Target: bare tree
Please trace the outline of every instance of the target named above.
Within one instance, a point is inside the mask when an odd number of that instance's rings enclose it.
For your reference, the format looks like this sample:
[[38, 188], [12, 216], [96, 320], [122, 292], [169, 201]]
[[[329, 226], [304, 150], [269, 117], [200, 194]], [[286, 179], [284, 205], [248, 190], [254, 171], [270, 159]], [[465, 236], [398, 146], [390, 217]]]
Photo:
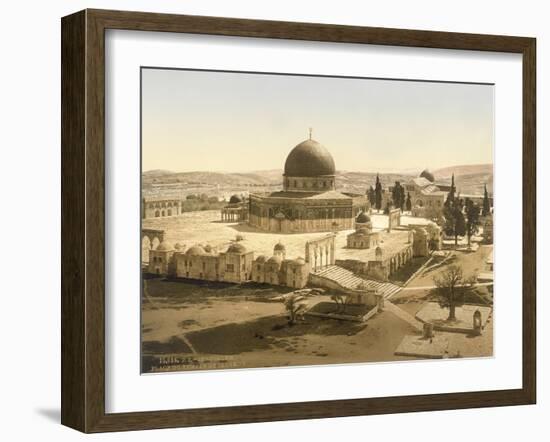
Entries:
[[450, 265], [447, 269], [438, 276], [434, 277], [434, 282], [437, 288], [438, 301], [442, 308], [449, 308], [449, 313], [448, 320], [452, 321], [456, 320], [456, 315], [455, 313], [456, 307], [462, 305], [464, 301], [464, 295], [466, 291], [471, 289], [475, 282], [475, 277], [465, 279], [464, 277], [462, 268], [457, 265]]

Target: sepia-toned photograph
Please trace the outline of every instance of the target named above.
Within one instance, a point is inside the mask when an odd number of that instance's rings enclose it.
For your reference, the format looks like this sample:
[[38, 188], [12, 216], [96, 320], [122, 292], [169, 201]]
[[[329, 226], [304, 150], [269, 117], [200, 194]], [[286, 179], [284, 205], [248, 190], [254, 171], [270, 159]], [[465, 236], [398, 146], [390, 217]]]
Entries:
[[152, 373], [467, 358], [492, 357], [494, 312], [493, 212], [494, 84], [410, 80], [143, 67], [141, 77], [141, 372]]

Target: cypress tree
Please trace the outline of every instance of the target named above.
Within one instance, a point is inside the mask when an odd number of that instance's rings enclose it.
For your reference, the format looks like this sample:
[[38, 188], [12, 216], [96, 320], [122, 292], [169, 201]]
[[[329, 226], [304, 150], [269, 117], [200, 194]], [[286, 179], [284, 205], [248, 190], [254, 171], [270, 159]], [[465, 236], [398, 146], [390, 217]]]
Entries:
[[375, 209], [380, 210], [382, 206], [382, 186], [380, 182], [379, 176], [378, 172], [376, 177], [375, 192]]
[[452, 177], [451, 188], [447, 196], [445, 203], [446, 206], [451, 206], [453, 205], [455, 201], [455, 196], [456, 190], [455, 183], [454, 174], [453, 172]]

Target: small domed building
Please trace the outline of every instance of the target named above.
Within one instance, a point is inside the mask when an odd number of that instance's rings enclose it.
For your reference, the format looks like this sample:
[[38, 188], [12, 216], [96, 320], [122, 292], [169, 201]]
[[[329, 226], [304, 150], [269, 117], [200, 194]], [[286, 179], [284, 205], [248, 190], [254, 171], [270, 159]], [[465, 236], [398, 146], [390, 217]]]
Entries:
[[174, 272], [176, 277], [183, 278], [213, 281], [223, 281], [239, 283], [250, 279], [253, 256], [253, 252], [246, 249], [246, 247], [238, 243], [232, 243], [225, 252], [219, 253], [209, 245], [204, 246], [197, 244], [192, 246], [183, 253], [175, 253], [175, 267]]
[[252, 281], [259, 283], [264, 283], [274, 285], [281, 285], [296, 288], [302, 288], [306, 286], [308, 282], [310, 270], [310, 265], [303, 258], [289, 259], [285, 259], [285, 246], [280, 242], [274, 246], [274, 254], [269, 258], [263, 255], [258, 256], [252, 264]]
[[363, 211], [361, 211], [357, 216], [355, 220], [355, 229], [357, 230], [361, 228], [365, 228], [369, 230], [372, 230], [372, 223], [371, 219], [369, 215]]
[[169, 274], [173, 272], [173, 262], [172, 258], [176, 249], [168, 241], [164, 240], [159, 245], [156, 249], [149, 251], [149, 257], [148, 272], [152, 274], [160, 275], [164, 275]]
[[348, 235], [347, 236], [347, 248], [364, 249], [368, 249], [376, 247], [380, 244], [380, 236], [379, 232], [372, 232], [369, 228], [365, 227], [359, 227], [356, 231]]
[[283, 181], [283, 190], [266, 194], [250, 194], [249, 225], [265, 231], [286, 233], [336, 231], [354, 228], [354, 220], [359, 212], [368, 210], [370, 206], [365, 195], [343, 193], [336, 190], [336, 171], [334, 159], [328, 150], [316, 140], [312, 139], [310, 133], [310, 138], [296, 145], [288, 155], [284, 166]]
[[286, 257], [286, 247], [280, 242], [278, 242], [274, 247], [274, 253], [273, 251], [274, 256], [278, 256], [282, 258], [284, 260]]
[[447, 194], [450, 188], [449, 186], [437, 183], [434, 174], [425, 168], [416, 179], [415, 177], [405, 184], [405, 190], [410, 196], [413, 216], [432, 218], [439, 216], [442, 212]]
[[429, 169], [425, 169], [420, 173], [419, 177], [424, 178], [430, 182], [433, 183], [435, 182], [435, 178], [432, 172], [431, 173]]
[[230, 197], [229, 202], [226, 206], [221, 209], [221, 222], [240, 222], [248, 220], [248, 202], [240, 195], [235, 194]]

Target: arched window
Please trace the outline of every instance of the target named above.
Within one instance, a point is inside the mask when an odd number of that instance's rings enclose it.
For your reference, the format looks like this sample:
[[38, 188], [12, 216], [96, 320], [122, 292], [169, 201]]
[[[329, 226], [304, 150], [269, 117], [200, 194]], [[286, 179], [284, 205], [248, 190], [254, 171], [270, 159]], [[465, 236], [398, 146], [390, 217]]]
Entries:
[[170, 209], [168, 209], [168, 216], [171, 216], [172, 214], [172, 210]]
[[157, 209], [155, 212], [155, 217], [159, 217], [160, 215], [159, 211]]
[[161, 213], [162, 218], [163, 217], [166, 216], [165, 213], [164, 209]]

